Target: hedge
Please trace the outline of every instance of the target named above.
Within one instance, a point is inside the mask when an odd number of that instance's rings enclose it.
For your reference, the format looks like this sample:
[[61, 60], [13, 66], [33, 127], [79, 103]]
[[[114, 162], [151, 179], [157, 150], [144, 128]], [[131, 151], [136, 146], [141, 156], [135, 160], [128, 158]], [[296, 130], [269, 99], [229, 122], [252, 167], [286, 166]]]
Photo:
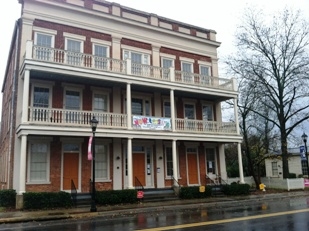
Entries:
[[27, 192], [23, 194], [23, 198], [24, 202], [23, 207], [25, 209], [42, 209], [63, 208], [67, 208], [72, 206], [71, 194], [64, 192]]
[[186, 199], [203, 198], [210, 197], [212, 193], [212, 187], [206, 186], [205, 188], [205, 192], [200, 192], [200, 187], [198, 186], [194, 186], [190, 187], [181, 187], [180, 190], [179, 197], [182, 199]]
[[16, 191], [12, 189], [6, 189], [4, 190], [0, 190], [0, 207], [15, 207], [16, 201]]
[[100, 191], [96, 191], [96, 201], [98, 204], [107, 205], [107, 204], [110, 205], [116, 204], [135, 203], [138, 201], [137, 196], [137, 190], [133, 189], [127, 189], [125, 190], [114, 190]]
[[223, 190], [224, 194], [229, 195], [248, 195], [250, 192], [250, 185], [248, 184], [240, 184], [234, 183], [230, 185], [225, 185], [223, 186]]

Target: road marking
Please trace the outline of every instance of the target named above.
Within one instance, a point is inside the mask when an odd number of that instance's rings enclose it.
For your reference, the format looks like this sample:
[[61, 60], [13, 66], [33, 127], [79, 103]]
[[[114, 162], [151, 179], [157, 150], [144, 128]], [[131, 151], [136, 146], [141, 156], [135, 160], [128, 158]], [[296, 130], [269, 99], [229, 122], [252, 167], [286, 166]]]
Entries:
[[227, 219], [218, 220], [202, 222], [186, 224], [170, 226], [154, 228], [146, 229], [142, 229], [142, 231], [158, 231], [171, 230], [184, 228], [188, 228], [202, 226], [214, 225], [219, 224], [232, 222], [248, 220], [265, 218], [279, 216], [293, 214], [300, 213], [309, 212], [309, 208], [307, 208], [305, 209], [296, 210], [290, 211], [280, 212], [267, 214], [257, 215], [243, 217]]

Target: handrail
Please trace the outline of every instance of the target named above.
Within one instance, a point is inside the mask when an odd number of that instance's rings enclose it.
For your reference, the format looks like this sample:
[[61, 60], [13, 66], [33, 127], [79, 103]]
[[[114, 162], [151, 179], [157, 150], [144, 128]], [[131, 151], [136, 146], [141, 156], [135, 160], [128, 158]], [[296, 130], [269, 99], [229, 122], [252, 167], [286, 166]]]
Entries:
[[139, 191], [144, 191], [144, 187], [143, 186], [139, 179], [136, 177], [135, 178], [135, 189], [137, 189]]
[[209, 180], [210, 180], [213, 185], [220, 185], [219, 182], [217, 182], [207, 174], [206, 175], [206, 181]]
[[223, 185], [223, 184], [225, 185], [229, 184], [224, 180], [223, 179], [220, 175], [216, 174], [216, 176], [219, 180], [220, 184]]
[[75, 205], [76, 207], [77, 199], [77, 190], [73, 180], [71, 178], [71, 195], [74, 207]]

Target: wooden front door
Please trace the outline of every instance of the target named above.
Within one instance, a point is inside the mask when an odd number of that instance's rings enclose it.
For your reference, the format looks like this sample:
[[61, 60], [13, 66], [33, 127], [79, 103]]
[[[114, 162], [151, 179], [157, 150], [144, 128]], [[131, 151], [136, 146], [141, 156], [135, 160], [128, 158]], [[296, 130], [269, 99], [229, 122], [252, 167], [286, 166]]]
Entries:
[[73, 180], [76, 188], [78, 189], [79, 183], [78, 174], [79, 170], [79, 153], [64, 153], [63, 156], [63, 190], [71, 190], [71, 180]]
[[195, 154], [187, 154], [188, 165], [188, 169], [189, 185], [192, 184], [197, 184], [199, 183], [198, 174], [198, 170], [197, 155]]
[[133, 156], [133, 184], [135, 187], [135, 178], [139, 178], [138, 179], [144, 187], [146, 185], [145, 180], [145, 154], [143, 153], [134, 153]]

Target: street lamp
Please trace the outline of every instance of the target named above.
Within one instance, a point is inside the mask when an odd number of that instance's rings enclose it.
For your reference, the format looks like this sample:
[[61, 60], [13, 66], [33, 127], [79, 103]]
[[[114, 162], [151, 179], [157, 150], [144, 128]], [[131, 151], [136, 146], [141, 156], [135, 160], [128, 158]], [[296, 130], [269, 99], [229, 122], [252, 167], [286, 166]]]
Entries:
[[305, 152], [306, 160], [307, 172], [307, 176], [309, 176], [309, 169], [308, 162], [307, 147], [307, 139], [308, 137], [304, 132], [302, 136], [301, 136], [304, 142], [305, 146]]
[[92, 116], [94, 117], [90, 120], [90, 124], [92, 129], [93, 136], [92, 143], [92, 177], [93, 177], [92, 184], [92, 199], [90, 212], [95, 212], [97, 211], [95, 199], [95, 134], [98, 122], [95, 118], [95, 116]]

